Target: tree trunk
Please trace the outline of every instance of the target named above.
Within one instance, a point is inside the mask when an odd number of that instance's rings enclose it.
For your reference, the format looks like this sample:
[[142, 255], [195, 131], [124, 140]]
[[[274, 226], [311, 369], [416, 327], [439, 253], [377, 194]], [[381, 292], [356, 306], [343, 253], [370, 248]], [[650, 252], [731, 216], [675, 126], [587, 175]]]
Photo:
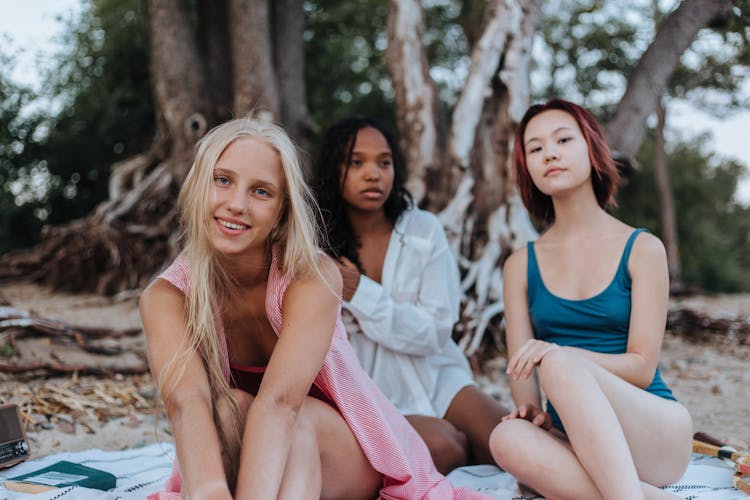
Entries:
[[268, 0], [229, 0], [229, 19], [233, 69], [234, 104], [233, 109], [236, 118], [252, 112], [257, 116], [276, 121], [280, 118], [278, 87], [273, 63], [272, 42], [270, 30], [270, 13]]
[[201, 57], [205, 63], [207, 83], [211, 90], [209, 94], [212, 99], [212, 113], [216, 118], [217, 123], [228, 120], [232, 115], [233, 99], [231, 46], [227, 27], [229, 22], [227, 0], [199, 0], [198, 7], [198, 15], [200, 20], [198, 38]]
[[427, 198], [430, 191], [427, 180], [440, 177], [442, 151], [440, 138], [441, 124], [437, 91], [435, 84], [429, 74], [429, 69], [422, 45], [424, 30], [422, 5], [418, 0], [390, 0], [388, 20], [388, 47], [386, 51], [386, 66], [391, 76], [395, 95], [396, 119], [399, 135], [399, 141], [409, 173], [407, 187], [417, 203], [424, 204], [431, 202]]
[[661, 99], [657, 103], [656, 111], [657, 119], [654, 170], [660, 209], [660, 220], [662, 231], [661, 235], [666, 249], [667, 259], [670, 281], [670, 288], [673, 293], [681, 292], [682, 288], [678, 238], [675, 213], [672, 192], [669, 175], [668, 162], [666, 151], [664, 131], [666, 122], [666, 110]]
[[731, 0], [685, 0], [680, 3], [679, 7], [665, 18], [651, 43], [628, 78], [626, 91], [605, 131], [616, 158], [630, 158], [636, 154], [644, 138], [647, 118], [655, 110], [659, 97], [665, 93], [666, 87], [680, 60], [681, 55], [691, 44], [699, 30], [707, 26], [713, 20], [727, 16], [731, 13], [732, 5]]
[[[519, 207], [514, 189], [509, 181], [509, 158], [514, 125], [528, 104], [529, 90], [528, 73], [531, 43], [538, 17], [539, 1], [493, 0], [486, 10], [482, 29], [467, 25], [478, 37], [472, 49], [470, 70], [453, 112], [450, 131], [439, 126], [434, 82], [430, 79], [421, 44], [422, 16], [421, 5], [411, 2], [391, 2], [387, 59], [396, 97], [397, 121], [410, 172], [409, 188], [417, 199], [433, 211], [437, 211], [462, 268], [465, 305], [462, 319], [457, 328], [463, 346], [475, 349], [490, 321], [502, 312], [502, 279], [499, 267], [502, 259], [510, 253], [517, 237], [525, 241], [536, 235], [525, 210]], [[448, 144], [444, 151], [439, 149], [438, 144]], [[519, 87], [510, 89], [508, 82]], [[478, 22], [479, 16], [468, 16]]]
[[191, 29], [189, 13], [185, 7], [185, 3], [179, 0], [148, 0], [147, 5], [147, 12], [150, 47], [152, 81], [157, 111], [160, 116], [158, 122], [165, 125], [170, 144], [169, 155], [169, 168], [179, 186], [187, 173], [190, 156], [196, 140], [204, 135], [209, 125], [215, 122], [211, 109], [207, 82], [205, 78], [206, 70], [200, 57], [195, 35]]
[[285, 129], [292, 139], [304, 150], [309, 151], [310, 147], [309, 135], [316, 129], [309, 114], [306, 101], [305, 66], [305, 49], [303, 36], [305, 27], [303, 5], [303, 0], [276, 0], [272, 5], [274, 55], [276, 63], [276, 70], [278, 78], [281, 122], [285, 124]]

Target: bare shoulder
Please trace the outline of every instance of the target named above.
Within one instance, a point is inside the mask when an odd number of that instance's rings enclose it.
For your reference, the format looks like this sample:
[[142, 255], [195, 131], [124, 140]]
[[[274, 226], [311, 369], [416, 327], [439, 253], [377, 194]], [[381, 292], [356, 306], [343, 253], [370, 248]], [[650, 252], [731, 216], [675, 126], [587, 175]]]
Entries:
[[317, 255], [317, 265], [319, 273], [306, 273], [296, 278], [290, 285], [290, 287], [314, 288], [323, 287], [336, 293], [336, 295], [340, 296], [343, 284], [342, 278], [337, 266], [331, 257], [320, 251]]
[[524, 246], [514, 251], [506, 260], [503, 266], [503, 272], [505, 279], [512, 277], [525, 276], [527, 265], [528, 256], [527, 245]]
[[164, 279], [156, 279], [144, 289], [140, 296], [139, 303], [140, 312], [142, 316], [154, 313], [160, 314], [171, 309], [180, 309], [184, 308], [185, 300], [184, 294], [176, 287]]
[[637, 259], [637, 260], [646, 259], [650, 260], [653, 259], [658, 261], [666, 259], [666, 250], [661, 240], [656, 236], [648, 232], [644, 231], [637, 236], [634, 242], [632, 252]]
[[629, 272], [634, 276], [642, 273], [646, 276], [667, 273], [667, 264], [666, 251], [664, 246], [660, 239], [651, 233], [643, 232], [635, 239], [628, 264]]

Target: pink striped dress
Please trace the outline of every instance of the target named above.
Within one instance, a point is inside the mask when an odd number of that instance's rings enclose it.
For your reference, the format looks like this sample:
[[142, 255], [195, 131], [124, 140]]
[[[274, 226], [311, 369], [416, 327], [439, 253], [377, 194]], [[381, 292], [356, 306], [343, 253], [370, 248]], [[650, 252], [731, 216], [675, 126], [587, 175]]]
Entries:
[[[336, 406], [348, 424], [368, 460], [376, 470], [383, 474], [383, 485], [379, 492], [380, 499], [431, 499], [438, 500], [461, 499], [490, 499], [491, 497], [466, 488], [454, 488], [447, 479], [435, 469], [427, 448], [418, 434], [382, 393], [361, 368], [346, 336], [339, 312], [331, 345], [314, 383]], [[266, 314], [273, 329], [278, 336], [281, 332], [284, 292], [294, 276], [281, 274], [278, 267], [277, 252], [275, 247], [268, 279], [265, 303]], [[186, 258], [180, 255], [159, 278], [167, 280], [184, 293], [188, 293], [190, 266]], [[167, 491], [151, 494], [148, 500], [171, 500], [180, 498], [181, 481], [178, 469], [176, 465], [172, 475], [166, 486]], [[226, 342], [223, 338], [225, 376], [229, 377], [229, 364], [226, 352]]]

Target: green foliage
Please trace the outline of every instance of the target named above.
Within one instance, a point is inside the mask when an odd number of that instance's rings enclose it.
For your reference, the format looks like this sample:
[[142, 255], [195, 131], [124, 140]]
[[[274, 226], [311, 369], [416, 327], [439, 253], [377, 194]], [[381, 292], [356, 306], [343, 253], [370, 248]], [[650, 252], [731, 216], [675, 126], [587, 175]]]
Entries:
[[136, 0], [93, 0], [77, 25], [70, 27], [60, 65], [48, 77], [56, 98], [63, 102], [61, 112], [50, 121], [48, 134], [43, 145], [48, 171], [59, 183], [47, 196], [48, 223], [57, 224], [86, 215], [98, 203], [107, 198], [107, 184], [110, 166], [115, 162], [146, 150], [151, 143], [154, 129], [154, 114], [150, 91], [147, 42], [140, 2]]
[[394, 122], [393, 101], [393, 91], [384, 63], [384, 51], [388, 44], [385, 30], [388, 8], [387, 3], [376, 0], [364, 0], [354, 3], [330, 0], [305, 1], [306, 28], [304, 36], [305, 42], [306, 74], [308, 107], [315, 122], [323, 129], [346, 116], [353, 114], [372, 116], [392, 126]]
[[696, 106], [708, 113], [718, 116], [723, 116], [737, 108], [750, 106], [750, 96], [740, 90], [747, 81], [750, 62], [750, 0], [738, 0], [729, 19], [715, 22], [710, 29], [702, 30], [686, 55], [671, 80], [669, 94], [673, 97], [688, 99]]
[[588, 108], [609, 111], [614, 101], [619, 98], [624, 87], [627, 72], [633, 68], [653, 35], [653, 30], [648, 28], [648, 23], [634, 22], [634, 19], [648, 18], [649, 12], [638, 2], [616, 3], [598, 0], [555, 0], [542, 3], [542, 14], [538, 41], [540, 57], [535, 59], [537, 65], [532, 86], [533, 93], [542, 101], [552, 96], [564, 97], [580, 103]]
[[[702, 136], [688, 141], [680, 141], [672, 147], [668, 157], [668, 166], [673, 190], [683, 279], [687, 284], [712, 292], [731, 292], [750, 291], [750, 208], [736, 202], [734, 195], [738, 181], [745, 173], [744, 166], [734, 161], [722, 159], [706, 152], [708, 137]], [[618, 197], [620, 205], [615, 214], [633, 226], [647, 228], [658, 236], [661, 232], [657, 191], [654, 179], [654, 137], [650, 134], [637, 157], [641, 167], [628, 180]]]
[[[374, 117], [395, 131], [394, 98], [390, 77], [385, 66], [385, 51], [388, 43], [386, 29], [389, 4], [378, 0], [362, 0], [358, 2], [342, 2], [334, 0], [310, 0], [304, 3], [306, 28], [304, 36], [305, 42], [307, 101], [313, 119], [323, 131], [334, 122], [352, 114]], [[467, 43], [458, 21], [461, 11], [453, 0], [432, 0], [425, 8], [425, 31], [423, 39], [426, 56], [430, 63], [431, 75], [436, 82], [440, 96], [446, 107], [454, 102], [463, 80], [459, 75], [468, 68]]]
[[[589, 108], [598, 110], [605, 122], [612, 113], [624, 90], [627, 78], [654, 37], [656, 19], [663, 19], [667, 13], [653, 11], [652, 2], [643, 0], [625, 3], [602, 0], [551, 0], [543, 3], [540, 27], [540, 58], [536, 58], [537, 66], [532, 91], [541, 101], [551, 96], [560, 96], [580, 103]], [[667, 96], [685, 99], [709, 113], [722, 117], [733, 109], [750, 105], [750, 98], [740, 90], [748, 79], [747, 67], [750, 63], [750, 0], [740, 0], [735, 3], [732, 15], [726, 20], [717, 21], [707, 29], [701, 30], [683, 57], [669, 84]], [[676, 8], [680, 2], [674, 1], [671, 8]]]
[[[20, 207], [16, 202], [17, 195], [32, 191], [30, 184], [31, 177], [27, 174], [40, 166], [34, 164], [35, 152], [37, 145], [34, 136], [38, 122], [37, 118], [21, 116], [21, 110], [31, 102], [33, 96], [30, 90], [12, 82], [0, 72], [0, 254], [12, 248], [29, 245], [34, 242], [34, 234], [39, 232], [42, 223], [27, 209]], [[9, 55], [0, 54], [0, 67], [12, 67], [13, 61]], [[18, 169], [16, 165], [26, 165], [28, 170]]]
[[28, 246], [38, 241], [42, 224], [60, 224], [88, 214], [98, 202], [106, 199], [109, 170], [113, 163], [145, 150], [151, 142], [154, 129], [154, 114], [149, 82], [148, 54], [141, 4], [138, 0], [92, 0], [83, 10], [82, 17], [69, 26], [56, 67], [49, 68], [44, 80], [42, 95], [36, 95], [6, 80], [0, 80], [0, 143], [6, 145], [0, 149], [0, 252]]

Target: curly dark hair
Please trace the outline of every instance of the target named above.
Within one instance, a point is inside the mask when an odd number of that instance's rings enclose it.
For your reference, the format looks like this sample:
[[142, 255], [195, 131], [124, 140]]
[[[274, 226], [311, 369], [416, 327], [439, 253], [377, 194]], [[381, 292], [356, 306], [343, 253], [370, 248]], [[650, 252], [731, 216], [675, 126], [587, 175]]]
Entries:
[[342, 196], [343, 186], [341, 168], [345, 168], [343, 177], [345, 181], [351, 161], [352, 153], [359, 130], [366, 128], [377, 129], [384, 137], [391, 150], [394, 175], [392, 190], [383, 207], [386, 216], [394, 225], [402, 213], [414, 203], [412, 197], [405, 187], [406, 169], [394, 137], [374, 119], [350, 117], [334, 124], [325, 132], [314, 169], [312, 185], [320, 210], [320, 223], [325, 236], [321, 243], [323, 250], [334, 258], [339, 259], [345, 257], [353, 262], [362, 271], [358, 251], [361, 244], [346, 211], [346, 203]]

